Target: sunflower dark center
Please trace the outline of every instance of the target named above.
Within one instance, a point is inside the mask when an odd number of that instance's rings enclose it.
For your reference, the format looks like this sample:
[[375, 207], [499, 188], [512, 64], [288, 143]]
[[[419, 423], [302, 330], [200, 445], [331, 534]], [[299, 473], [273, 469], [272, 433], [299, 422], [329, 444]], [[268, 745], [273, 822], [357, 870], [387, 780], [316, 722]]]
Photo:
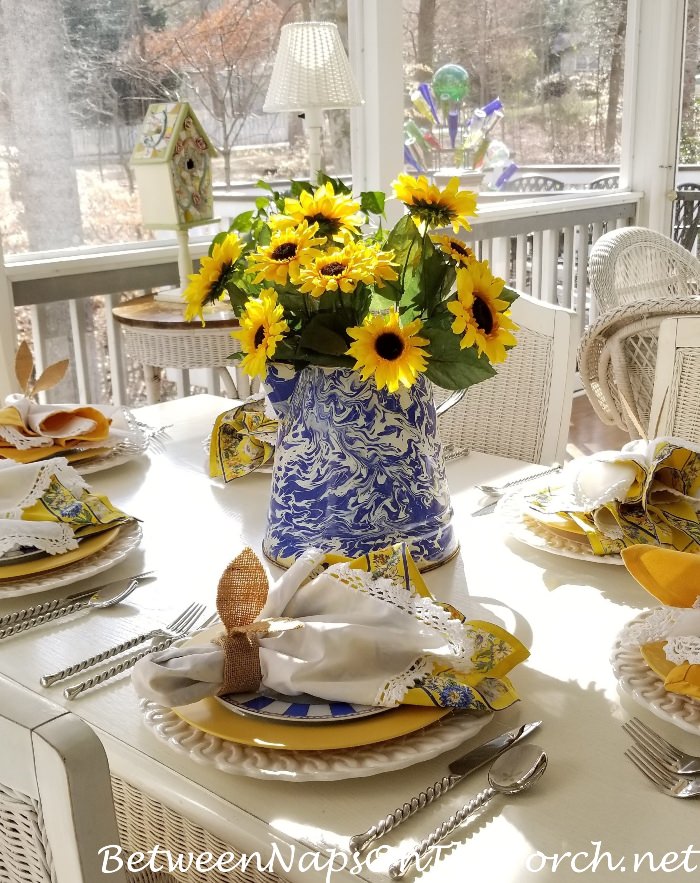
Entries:
[[254, 346], [256, 349], [261, 346], [265, 338], [265, 331], [264, 326], [261, 325], [257, 330], [254, 337]]
[[274, 260], [281, 261], [289, 260], [295, 257], [297, 252], [297, 244], [293, 242], [287, 242], [281, 244], [274, 249], [271, 256]]
[[325, 235], [331, 235], [337, 233], [341, 228], [341, 221], [337, 218], [327, 216], [321, 213], [306, 217], [309, 225], [316, 223], [319, 225], [319, 231]]
[[494, 325], [492, 313], [488, 305], [480, 298], [476, 295], [472, 308], [473, 315], [476, 322], [480, 329], [487, 335], [491, 333]]
[[450, 242], [452, 249], [462, 256], [467, 257], [472, 254], [472, 250], [463, 244], [458, 240], [450, 240]]
[[323, 266], [320, 271], [323, 276], [337, 276], [342, 275], [346, 268], [346, 264], [335, 261]]
[[393, 361], [399, 358], [404, 350], [404, 341], [400, 336], [393, 332], [386, 332], [379, 335], [375, 342], [375, 349], [377, 354], [383, 359], [389, 361]]

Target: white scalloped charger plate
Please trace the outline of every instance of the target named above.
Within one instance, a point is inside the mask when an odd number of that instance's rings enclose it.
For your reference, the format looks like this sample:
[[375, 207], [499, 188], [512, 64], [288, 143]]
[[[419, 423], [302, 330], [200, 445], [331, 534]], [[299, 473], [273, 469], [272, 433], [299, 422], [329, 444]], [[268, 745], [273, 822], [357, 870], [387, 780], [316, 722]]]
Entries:
[[140, 705], [147, 728], [171, 748], [197, 762], [227, 773], [255, 778], [298, 782], [313, 781], [332, 781], [368, 776], [405, 768], [433, 758], [461, 744], [478, 733], [493, 718], [492, 714], [476, 716], [462, 713], [451, 714], [428, 726], [399, 738], [349, 749], [307, 752], [261, 748], [224, 740], [195, 728], [177, 715], [173, 710], [142, 699]]
[[534, 548], [562, 556], [599, 563], [622, 565], [622, 560], [619, 554], [602, 556], [595, 555], [587, 542], [575, 540], [555, 533], [526, 513], [525, 495], [531, 495], [535, 490], [531, 487], [511, 492], [500, 499], [496, 507], [496, 511], [512, 537]]
[[113, 450], [96, 457], [82, 461], [78, 460], [71, 463], [74, 469], [82, 475], [90, 474], [118, 466], [140, 457], [147, 452], [149, 445], [149, 440], [145, 437], [130, 443], [129, 452], [119, 451], [119, 444]]
[[631, 640], [630, 629], [649, 615], [652, 611], [645, 611], [633, 619], [621, 630], [613, 646], [610, 661], [619, 686], [639, 704], [660, 718], [696, 735], [700, 735], [700, 702], [666, 690], [661, 679], [648, 665], [643, 658], [638, 645]]
[[142, 535], [141, 527], [136, 521], [124, 526], [114, 540], [104, 548], [85, 558], [54, 570], [0, 582], [0, 600], [7, 598], [38, 593], [74, 583], [100, 573], [114, 566], [124, 559], [130, 551], [139, 545]]

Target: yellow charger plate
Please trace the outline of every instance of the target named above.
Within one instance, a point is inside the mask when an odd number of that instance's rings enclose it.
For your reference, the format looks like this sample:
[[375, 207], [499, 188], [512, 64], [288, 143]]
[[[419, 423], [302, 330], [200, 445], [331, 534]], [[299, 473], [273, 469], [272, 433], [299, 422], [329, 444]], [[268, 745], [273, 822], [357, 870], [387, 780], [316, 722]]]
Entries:
[[106, 531], [86, 538], [80, 544], [78, 548], [58, 555], [47, 555], [41, 558], [21, 563], [4, 565], [0, 567], [0, 587], [5, 580], [19, 578], [56, 569], [83, 559], [107, 547], [119, 535], [120, 525]]
[[372, 717], [334, 723], [290, 723], [267, 720], [230, 711], [214, 698], [207, 698], [191, 705], [174, 708], [173, 712], [183, 720], [198, 729], [227, 741], [265, 749], [315, 751], [351, 748], [385, 741], [415, 732], [435, 722], [450, 713], [450, 709], [405, 705]]
[[[260, 748], [296, 751], [318, 751], [351, 748], [382, 742], [415, 732], [445, 717], [452, 709], [404, 705], [384, 712], [375, 716], [336, 722], [313, 723], [309, 721], [291, 723], [237, 713], [213, 697], [189, 705], [172, 708], [173, 713], [193, 727], [223, 740]], [[182, 645], [207, 645], [223, 628], [219, 625], [202, 632]]]

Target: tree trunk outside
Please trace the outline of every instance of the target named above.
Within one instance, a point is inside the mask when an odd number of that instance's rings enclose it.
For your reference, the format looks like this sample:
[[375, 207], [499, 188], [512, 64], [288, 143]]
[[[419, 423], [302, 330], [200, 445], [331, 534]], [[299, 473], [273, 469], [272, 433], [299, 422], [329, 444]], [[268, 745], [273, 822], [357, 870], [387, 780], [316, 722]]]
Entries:
[[[29, 249], [35, 251], [79, 246], [83, 241], [79, 197], [71, 136], [65, 50], [66, 40], [61, 7], [58, 0], [35, 0], [20, 6], [13, 0], [0, 0], [7, 65], [5, 79], [12, 116], [12, 133], [18, 155], [19, 175]], [[39, 307], [48, 362], [72, 357], [68, 316], [64, 305], [56, 304]], [[53, 390], [52, 400], [75, 401], [77, 394], [74, 382], [68, 378]]]
[[606, 119], [604, 147], [607, 160], [611, 160], [617, 138], [617, 124], [618, 108], [622, 84], [623, 59], [627, 16], [627, 0], [620, 3], [618, 23], [613, 37], [609, 80], [608, 101]]
[[433, 71], [435, 40], [435, 23], [437, 0], [420, 0], [418, 13], [417, 28], [417, 63]]

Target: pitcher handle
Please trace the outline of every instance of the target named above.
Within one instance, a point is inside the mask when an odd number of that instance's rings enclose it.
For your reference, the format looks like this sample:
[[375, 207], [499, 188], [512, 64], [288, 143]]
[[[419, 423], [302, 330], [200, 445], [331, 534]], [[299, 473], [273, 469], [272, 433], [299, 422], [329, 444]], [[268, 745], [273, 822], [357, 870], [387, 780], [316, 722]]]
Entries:
[[436, 416], [439, 417], [444, 414], [461, 401], [466, 393], [466, 389], [462, 389], [460, 390], [456, 390], [449, 396], [442, 403], [436, 407]]

